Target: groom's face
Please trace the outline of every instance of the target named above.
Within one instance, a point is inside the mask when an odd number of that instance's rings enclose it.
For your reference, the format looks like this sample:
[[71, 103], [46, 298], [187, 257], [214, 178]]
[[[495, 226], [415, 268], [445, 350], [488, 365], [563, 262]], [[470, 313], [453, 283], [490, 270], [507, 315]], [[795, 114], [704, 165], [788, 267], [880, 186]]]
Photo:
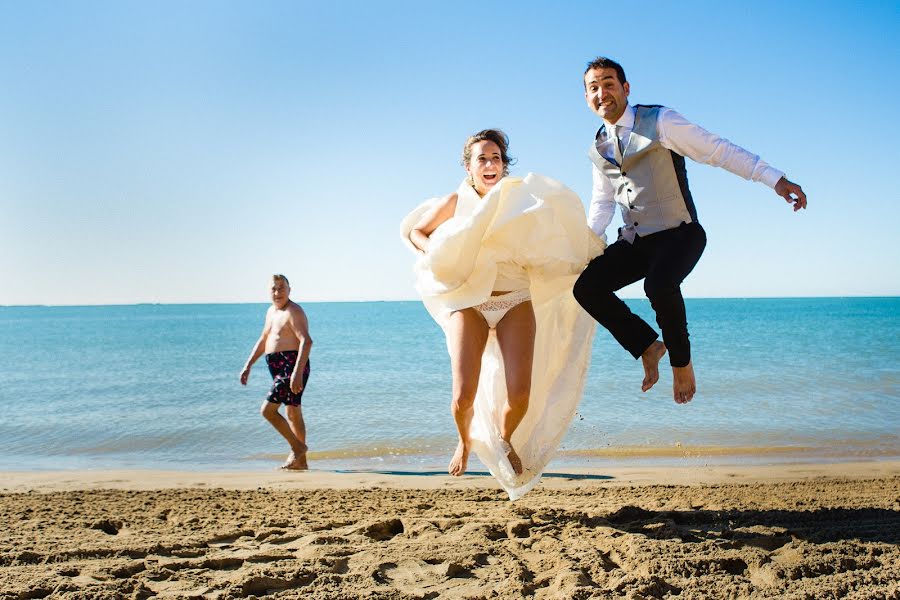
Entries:
[[614, 68], [606, 68], [598, 69], [594, 68], [587, 72], [584, 77], [585, 91], [585, 97], [589, 108], [608, 123], [615, 123], [624, 113], [630, 91], [629, 82], [621, 83]]

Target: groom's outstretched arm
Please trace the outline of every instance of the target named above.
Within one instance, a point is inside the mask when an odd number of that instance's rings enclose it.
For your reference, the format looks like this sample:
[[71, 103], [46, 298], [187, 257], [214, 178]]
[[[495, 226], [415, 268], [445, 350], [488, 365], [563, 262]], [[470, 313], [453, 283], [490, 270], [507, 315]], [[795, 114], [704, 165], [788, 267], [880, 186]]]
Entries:
[[700, 163], [722, 168], [745, 179], [762, 183], [773, 189], [778, 181], [784, 176], [783, 172], [771, 166], [755, 154], [689, 121], [677, 111], [666, 107], [660, 111], [657, 126], [660, 143], [666, 148]]
[[663, 146], [697, 162], [723, 168], [745, 179], [761, 182], [774, 190], [788, 202], [793, 204], [796, 211], [807, 207], [807, 198], [801, 187], [787, 179], [783, 172], [769, 165], [757, 155], [689, 121], [674, 109], [666, 108], [660, 112], [658, 123], [658, 131], [660, 142]]

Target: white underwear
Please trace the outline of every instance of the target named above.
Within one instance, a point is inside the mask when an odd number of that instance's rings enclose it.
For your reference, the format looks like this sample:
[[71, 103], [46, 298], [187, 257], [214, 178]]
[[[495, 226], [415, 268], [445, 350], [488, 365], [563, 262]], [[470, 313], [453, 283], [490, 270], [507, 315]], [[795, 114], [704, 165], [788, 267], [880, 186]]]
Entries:
[[495, 328], [508, 311], [522, 303], [531, 299], [529, 289], [526, 288], [513, 291], [500, 295], [492, 296], [486, 301], [474, 307], [477, 310], [482, 314], [490, 328]]

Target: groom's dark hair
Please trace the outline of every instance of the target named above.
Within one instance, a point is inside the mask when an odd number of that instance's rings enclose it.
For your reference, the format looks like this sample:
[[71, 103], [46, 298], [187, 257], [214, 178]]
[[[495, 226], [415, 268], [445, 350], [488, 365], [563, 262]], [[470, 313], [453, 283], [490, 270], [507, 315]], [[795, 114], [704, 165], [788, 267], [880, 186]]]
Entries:
[[627, 82], [624, 70], [620, 64], [613, 60], [607, 57], [600, 56], [596, 58], [588, 64], [584, 74], [585, 75], [593, 69], [614, 68], [621, 85]]

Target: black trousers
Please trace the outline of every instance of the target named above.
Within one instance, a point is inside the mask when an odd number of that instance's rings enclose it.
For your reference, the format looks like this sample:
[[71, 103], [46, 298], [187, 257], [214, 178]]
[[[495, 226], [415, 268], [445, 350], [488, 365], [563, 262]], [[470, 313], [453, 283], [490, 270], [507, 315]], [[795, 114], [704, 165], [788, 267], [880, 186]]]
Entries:
[[659, 336], [653, 328], [632, 312], [614, 292], [644, 278], [644, 289], [654, 311], [673, 367], [684, 367], [690, 362], [690, 347], [684, 303], [679, 286], [697, 263], [706, 245], [706, 235], [699, 223], [683, 224], [678, 227], [642, 237], [636, 236], [633, 244], [621, 239], [609, 246], [603, 254], [590, 262], [575, 284], [573, 292], [579, 304], [613, 335], [618, 342], [637, 359]]

